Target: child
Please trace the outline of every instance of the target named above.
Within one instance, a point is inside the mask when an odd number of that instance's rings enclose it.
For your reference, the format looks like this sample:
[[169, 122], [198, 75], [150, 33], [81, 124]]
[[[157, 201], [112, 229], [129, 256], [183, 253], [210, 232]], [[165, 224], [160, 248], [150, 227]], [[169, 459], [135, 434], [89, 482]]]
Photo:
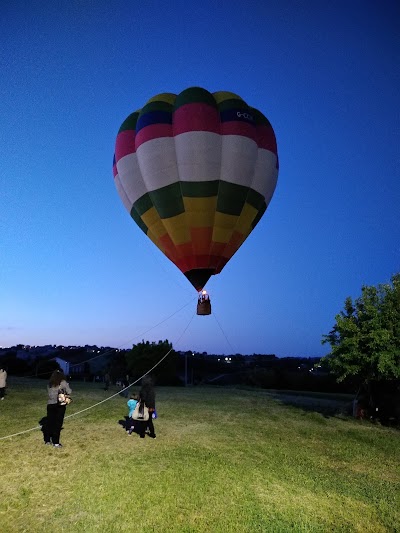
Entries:
[[134, 422], [132, 418], [133, 413], [138, 402], [138, 395], [136, 394], [131, 394], [130, 398], [127, 403], [129, 410], [127, 424], [126, 428], [128, 435], [131, 435], [134, 430]]

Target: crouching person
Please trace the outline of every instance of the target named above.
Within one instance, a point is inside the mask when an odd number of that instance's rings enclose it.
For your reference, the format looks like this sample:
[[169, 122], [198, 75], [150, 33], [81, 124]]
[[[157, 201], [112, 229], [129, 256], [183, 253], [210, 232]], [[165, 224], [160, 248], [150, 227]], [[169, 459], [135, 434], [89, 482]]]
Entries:
[[135, 432], [135, 423], [137, 427], [137, 422], [132, 418], [133, 414], [134, 411], [138, 402], [138, 395], [136, 394], [131, 394], [130, 398], [127, 403], [127, 404], [129, 411], [126, 426], [126, 431], [128, 435], [131, 435], [134, 430]]

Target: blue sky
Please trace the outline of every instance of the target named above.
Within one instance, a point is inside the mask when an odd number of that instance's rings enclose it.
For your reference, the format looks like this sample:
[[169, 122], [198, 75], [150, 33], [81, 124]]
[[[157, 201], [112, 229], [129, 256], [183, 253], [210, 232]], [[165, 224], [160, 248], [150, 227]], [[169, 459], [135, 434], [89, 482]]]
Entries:
[[[400, 94], [398, 2], [286, 0], [279, 2], [155, 1], [3, 1], [0, 22], [0, 133], [1, 162], [0, 231], [0, 347], [18, 344], [93, 344], [126, 348], [139, 341], [169, 339], [176, 349], [226, 353], [274, 353], [279, 356], [319, 356], [328, 352], [320, 337], [330, 330], [346, 296], [358, 297], [362, 285], [387, 282], [400, 268], [399, 98]], [[181, 272], [140, 232], [123, 207], [113, 183], [112, 162], [116, 133], [124, 118], [158, 92], [179, 92], [194, 84], [213, 91], [224, 90], [235, 92], [269, 118], [277, 136], [280, 170], [276, 192], [263, 219], [220, 275], [212, 277], [207, 285], [212, 298], [213, 316], [194, 317], [197, 294]]]

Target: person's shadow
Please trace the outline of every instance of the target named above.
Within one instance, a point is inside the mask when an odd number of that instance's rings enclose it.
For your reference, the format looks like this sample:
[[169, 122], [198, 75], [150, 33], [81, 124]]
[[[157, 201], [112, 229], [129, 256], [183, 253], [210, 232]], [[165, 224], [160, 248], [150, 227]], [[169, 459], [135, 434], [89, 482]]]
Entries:
[[129, 418], [128, 416], [125, 416], [123, 421], [122, 419], [118, 421], [118, 424], [122, 426], [126, 432], [127, 431], [128, 431], [130, 427], [130, 423]]
[[125, 416], [123, 421], [121, 418], [118, 422], [119, 425], [123, 427], [125, 431], [130, 431], [128, 430], [132, 429], [132, 433], [136, 433], [139, 434], [139, 424], [137, 423], [133, 423], [132, 425], [132, 419], [131, 419], [127, 416]]
[[[45, 416], [41, 418], [38, 423], [39, 423], [40, 428], [43, 435], [43, 439], [45, 443], [46, 442], [45, 437], [45, 433], [47, 421], [47, 417]], [[64, 429], [62, 426], [61, 431]]]

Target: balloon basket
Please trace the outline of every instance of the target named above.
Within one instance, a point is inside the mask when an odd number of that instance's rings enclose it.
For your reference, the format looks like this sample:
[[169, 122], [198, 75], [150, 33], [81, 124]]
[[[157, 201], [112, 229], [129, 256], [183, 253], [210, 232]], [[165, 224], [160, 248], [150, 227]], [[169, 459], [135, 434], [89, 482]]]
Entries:
[[199, 301], [197, 305], [197, 315], [210, 315], [211, 313], [211, 303], [209, 299], [201, 301]]

